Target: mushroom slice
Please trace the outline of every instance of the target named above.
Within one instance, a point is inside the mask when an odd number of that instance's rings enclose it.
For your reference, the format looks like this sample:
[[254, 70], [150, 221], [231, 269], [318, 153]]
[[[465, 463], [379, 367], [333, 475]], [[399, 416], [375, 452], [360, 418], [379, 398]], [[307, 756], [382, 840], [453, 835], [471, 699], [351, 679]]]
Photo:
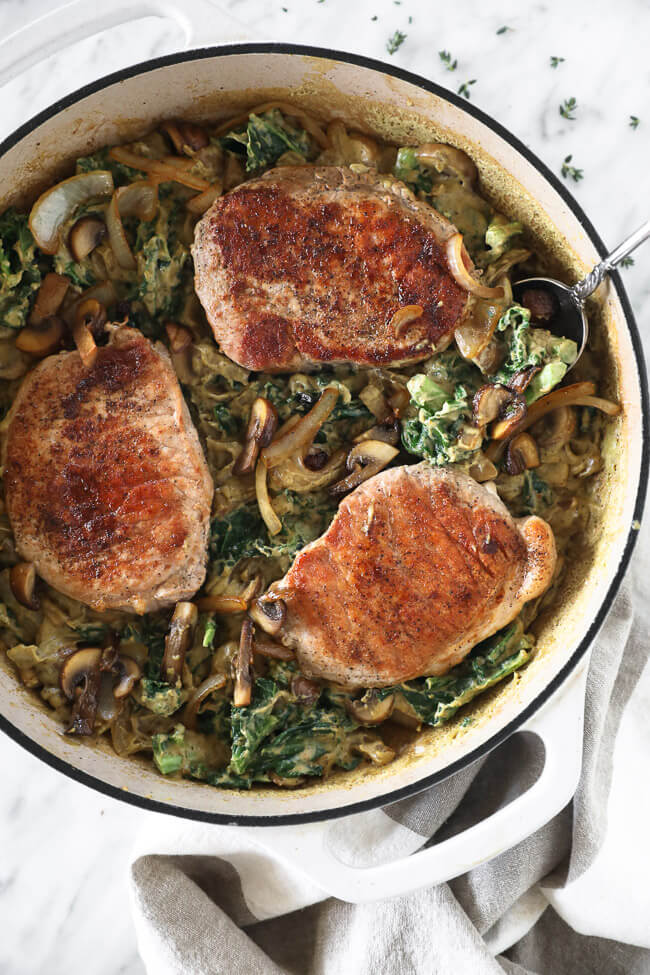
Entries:
[[619, 405], [595, 396], [595, 383], [586, 381], [555, 389], [549, 393], [537, 400], [531, 405], [517, 430], [513, 430], [507, 421], [495, 424], [491, 432], [492, 439], [501, 440], [508, 438], [513, 432], [522, 432], [550, 412], [561, 407], [578, 405], [593, 406], [610, 415], [617, 415], [621, 409]]
[[301, 674], [297, 674], [292, 678], [291, 685], [291, 692], [304, 703], [309, 704], [314, 704], [318, 699], [322, 689], [320, 685], [314, 681], [309, 679]]
[[54, 254], [59, 248], [61, 227], [71, 218], [78, 207], [91, 200], [112, 195], [114, 187], [112, 174], [108, 171], [97, 170], [73, 176], [56, 184], [41, 195], [33, 205], [29, 218], [29, 228], [38, 247], [47, 254]]
[[336, 496], [343, 494], [359, 485], [380, 471], [398, 455], [399, 450], [391, 445], [379, 440], [367, 440], [356, 444], [349, 453], [346, 466], [351, 473], [345, 478], [333, 485], [330, 489], [330, 493]]
[[354, 443], [360, 443], [369, 440], [375, 440], [384, 442], [393, 446], [397, 446], [400, 441], [400, 426], [398, 418], [394, 416], [388, 418], [382, 423], [376, 425], [356, 437]]
[[539, 453], [534, 439], [527, 433], [520, 433], [512, 438], [508, 446], [506, 458], [506, 471], [512, 475], [522, 474], [524, 470], [538, 467], [540, 463]]
[[520, 394], [524, 393], [534, 377], [541, 371], [542, 366], [533, 366], [514, 374], [508, 384], [509, 388]]
[[82, 261], [106, 238], [107, 232], [106, 225], [103, 220], [96, 216], [86, 215], [78, 220], [71, 229], [68, 238], [69, 248], [76, 262]]
[[78, 650], [66, 659], [60, 673], [60, 687], [67, 699], [73, 702], [71, 723], [66, 732], [88, 736], [93, 733], [101, 683], [100, 664], [103, 652], [100, 648], [92, 647]]
[[250, 705], [252, 693], [253, 673], [253, 622], [248, 618], [243, 621], [238, 652], [235, 661], [235, 683], [233, 695], [233, 703], [235, 707], [245, 707]]
[[376, 765], [380, 766], [388, 764], [395, 759], [396, 752], [388, 746], [378, 736], [373, 736], [362, 739], [353, 746], [355, 751], [359, 753]]
[[520, 394], [510, 390], [511, 396], [510, 401], [506, 403], [499, 414], [499, 418], [492, 423], [489, 434], [492, 439], [502, 439], [510, 436], [519, 431], [527, 416], [527, 406], [524, 397]]
[[43, 320], [37, 325], [28, 325], [19, 332], [15, 342], [16, 348], [36, 358], [44, 358], [53, 353], [60, 347], [66, 331], [64, 321], [55, 316]]
[[291, 649], [275, 642], [261, 639], [256, 634], [254, 642], [254, 653], [273, 659], [286, 660], [284, 661], [295, 659], [295, 654]]
[[140, 667], [134, 659], [120, 655], [113, 669], [117, 674], [119, 680], [113, 691], [113, 697], [119, 700], [126, 697], [131, 691], [136, 683], [140, 678], [142, 674]]
[[51, 272], [44, 278], [37, 292], [35, 301], [28, 320], [29, 326], [37, 326], [58, 313], [69, 287], [70, 282], [67, 277]]
[[480, 431], [484, 431], [488, 424], [500, 417], [505, 409], [513, 401], [513, 392], [503, 385], [497, 384], [486, 384], [477, 391], [473, 400], [473, 409], [474, 421]]
[[245, 436], [245, 441], [242, 451], [233, 467], [233, 473], [239, 477], [253, 473], [261, 449], [269, 445], [278, 427], [278, 417], [277, 410], [269, 400], [263, 397], [259, 397], [253, 402]]
[[223, 688], [227, 682], [227, 677], [223, 674], [210, 674], [196, 689], [188, 700], [183, 713], [183, 723], [191, 730], [196, 730], [196, 719], [199, 713], [201, 704], [213, 693]]
[[162, 663], [162, 670], [164, 678], [171, 684], [175, 684], [180, 680], [186, 653], [191, 643], [193, 631], [198, 619], [198, 611], [196, 606], [189, 602], [178, 602], [176, 606], [172, 617], [168, 634], [165, 641], [165, 648]]
[[390, 695], [380, 699], [376, 692], [371, 690], [366, 692], [361, 698], [356, 700], [346, 699], [345, 704], [346, 708], [352, 717], [361, 724], [368, 725], [377, 725], [388, 719], [392, 713], [395, 703], [395, 695]]
[[286, 605], [283, 600], [279, 599], [274, 600], [264, 596], [262, 596], [253, 602], [249, 609], [249, 615], [254, 622], [266, 633], [271, 636], [277, 636], [280, 632], [285, 621], [287, 612]]
[[179, 353], [190, 347], [193, 341], [192, 333], [187, 329], [172, 322], [168, 322], [165, 326], [165, 330], [169, 340], [171, 352], [175, 354]]
[[11, 590], [18, 602], [30, 609], [35, 610], [39, 608], [39, 601], [35, 591], [36, 579], [35, 565], [31, 562], [22, 562], [16, 564], [11, 568], [9, 577]]
[[209, 143], [209, 138], [205, 130], [198, 125], [190, 122], [169, 120], [161, 124], [161, 128], [167, 135], [171, 141], [178, 155], [187, 154], [186, 149], [191, 150], [190, 154], [206, 147]]
[[558, 450], [570, 442], [575, 435], [577, 424], [575, 410], [570, 405], [558, 408], [549, 414], [541, 432], [535, 431], [538, 441], [542, 447], [553, 451]]
[[534, 324], [539, 325], [547, 326], [554, 317], [558, 309], [556, 300], [552, 292], [543, 288], [528, 288], [523, 292], [521, 300], [521, 305], [529, 310], [531, 314], [531, 319]]

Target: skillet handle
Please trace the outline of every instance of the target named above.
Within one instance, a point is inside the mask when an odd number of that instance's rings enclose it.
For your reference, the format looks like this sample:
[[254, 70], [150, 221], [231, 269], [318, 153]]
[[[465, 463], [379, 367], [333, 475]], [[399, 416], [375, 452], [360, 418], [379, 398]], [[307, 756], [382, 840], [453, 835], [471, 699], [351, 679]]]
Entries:
[[589, 658], [582, 661], [542, 710], [519, 730], [536, 733], [542, 740], [545, 748], [545, 764], [540, 777], [526, 792], [487, 818], [463, 832], [432, 846], [393, 862], [372, 867], [349, 866], [337, 858], [326, 840], [330, 826], [328, 822], [284, 827], [262, 827], [244, 830], [248, 836], [276, 857], [302, 873], [328, 895], [353, 903], [363, 903], [406, 894], [422, 888], [437, 885], [465, 873], [513, 847], [550, 821], [572, 798], [580, 777], [582, 755], [584, 699]]
[[183, 0], [182, 4], [169, 0], [111, 0], [101, 5], [89, 0], [75, 0], [57, 8], [5, 37], [0, 43], [0, 87], [49, 56], [58, 53], [73, 44], [113, 27], [147, 17], [155, 17], [173, 20], [182, 31], [184, 40], [183, 47], [206, 46], [212, 43], [249, 40], [250, 32], [238, 20], [215, 5], [209, 0]]

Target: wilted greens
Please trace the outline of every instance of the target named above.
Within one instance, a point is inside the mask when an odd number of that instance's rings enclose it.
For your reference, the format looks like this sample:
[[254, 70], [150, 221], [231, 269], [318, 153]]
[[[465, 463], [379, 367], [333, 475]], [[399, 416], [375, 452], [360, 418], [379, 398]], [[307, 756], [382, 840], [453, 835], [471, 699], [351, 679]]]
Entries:
[[259, 172], [264, 169], [274, 166], [285, 153], [291, 152], [299, 157], [298, 161], [306, 162], [313, 154], [310, 138], [304, 129], [297, 128], [290, 124], [278, 109], [272, 109], [259, 116], [251, 113], [247, 124], [244, 128], [227, 133], [220, 141], [224, 148], [238, 155], [246, 156], [246, 172]]

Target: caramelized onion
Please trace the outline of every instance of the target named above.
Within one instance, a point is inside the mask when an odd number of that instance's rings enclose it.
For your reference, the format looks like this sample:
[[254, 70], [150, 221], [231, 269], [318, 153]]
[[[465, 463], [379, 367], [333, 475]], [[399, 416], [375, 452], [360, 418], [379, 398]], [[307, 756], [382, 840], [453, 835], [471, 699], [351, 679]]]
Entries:
[[183, 724], [191, 730], [196, 730], [196, 720], [202, 702], [213, 693], [223, 688], [227, 682], [226, 676], [222, 674], [212, 674], [199, 685], [188, 700], [183, 713]]
[[197, 215], [201, 215], [209, 209], [216, 199], [220, 197], [223, 191], [223, 187], [220, 182], [213, 184], [206, 189], [190, 199], [186, 204], [186, 208], [192, 213]]
[[109, 171], [97, 170], [77, 175], [56, 184], [41, 195], [33, 205], [29, 218], [29, 228], [38, 247], [47, 254], [54, 254], [59, 249], [61, 227], [73, 216], [75, 210], [81, 205], [95, 199], [107, 196], [113, 193], [113, 177]]
[[273, 508], [268, 494], [267, 475], [267, 468], [261, 458], [257, 463], [255, 474], [255, 484], [257, 501], [260, 513], [271, 536], [280, 532], [282, 528], [282, 523], [276, 514]]
[[339, 392], [335, 387], [327, 387], [314, 407], [288, 432], [275, 440], [261, 451], [260, 459], [267, 468], [273, 468], [300, 449], [312, 442], [317, 432], [333, 410], [338, 400]]
[[155, 214], [158, 202], [156, 188], [153, 184], [143, 180], [118, 188], [114, 193], [106, 213], [106, 221], [111, 247], [118, 263], [123, 269], [136, 270], [137, 264], [125, 233], [122, 221], [122, 217], [137, 216], [140, 220], [150, 221]]
[[461, 288], [480, 298], [501, 298], [504, 294], [503, 287], [491, 288], [479, 283], [473, 276], [465, 263], [464, 256], [466, 252], [464, 248], [463, 238], [460, 233], [455, 233], [446, 243], [446, 255], [450, 271], [452, 275]]
[[166, 156], [161, 159], [153, 159], [142, 156], [123, 146], [119, 146], [111, 149], [109, 153], [110, 158], [132, 168], [148, 173], [151, 178], [150, 182], [177, 182], [190, 188], [200, 191], [206, 191], [210, 185], [207, 180], [188, 171], [194, 164], [193, 159], [183, 159], [172, 156]]

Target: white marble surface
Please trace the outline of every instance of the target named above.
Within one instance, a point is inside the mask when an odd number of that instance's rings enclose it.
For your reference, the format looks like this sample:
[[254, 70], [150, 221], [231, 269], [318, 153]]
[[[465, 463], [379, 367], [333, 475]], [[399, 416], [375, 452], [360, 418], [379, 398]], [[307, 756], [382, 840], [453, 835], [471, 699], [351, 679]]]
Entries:
[[[574, 0], [569, 4], [521, 0], [462, 0], [446, 5], [417, 0], [232, 0], [223, 3], [259, 37], [333, 46], [391, 60], [452, 88], [475, 77], [471, 99], [518, 135], [557, 172], [567, 153], [584, 172], [583, 182], [569, 185], [606, 241], [612, 245], [650, 214], [650, 68], [647, 56], [650, 8], [644, 0], [619, 0], [614, 4], [591, 0]], [[146, 830], [152, 816], [96, 794], [50, 770], [6, 738], [0, 738], [0, 974], [5, 975], [109, 975], [142, 973], [130, 920], [125, 876], [131, 842], [137, 831]], [[0, 137], [63, 94], [119, 67], [177, 49], [183, 41], [177, 24], [149, 19], [92, 38], [30, 70], [4, 88], [0, 113]], [[624, 276], [642, 331], [650, 328], [650, 244]], [[0, 0], [0, 37], [54, 7], [52, 0]], [[579, 104], [574, 122], [559, 116], [558, 103], [573, 95]], [[408, 36], [392, 59], [386, 52], [386, 39], [397, 29]], [[648, 574], [635, 573], [638, 599], [650, 600]], [[447, 48], [458, 61], [457, 71], [447, 73], [437, 54]], [[219, 24], [218, 16], [208, 35], [202, 32], [196, 44], [215, 41]], [[566, 58], [555, 71], [548, 65], [551, 54]], [[629, 115], [641, 118], [637, 131], [629, 127]], [[650, 541], [646, 528], [639, 543], [646, 552]], [[503, 25], [513, 28], [503, 35], [495, 33]], [[189, 0], [177, 0], [186, 9]]]

